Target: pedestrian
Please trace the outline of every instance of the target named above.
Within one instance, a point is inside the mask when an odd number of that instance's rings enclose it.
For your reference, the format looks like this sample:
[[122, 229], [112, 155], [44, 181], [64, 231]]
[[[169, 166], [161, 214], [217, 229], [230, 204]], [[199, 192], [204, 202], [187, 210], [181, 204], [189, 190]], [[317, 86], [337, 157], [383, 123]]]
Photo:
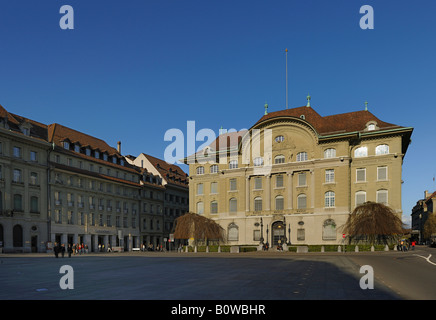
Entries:
[[65, 246], [66, 245], [62, 244], [60, 249], [62, 258], [64, 258], [65, 250]]
[[67, 249], [68, 253], [68, 257], [71, 258], [71, 253], [73, 252], [73, 248], [72, 248], [71, 244], [68, 244], [68, 248]]
[[412, 248], [412, 252], [415, 248], [416, 242], [414, 241], [413, 240], [411, 244]]
[[55, 242], [53, 249], [55, 256], [55, 258], [58, 258], [59, 250], [58, 244]]

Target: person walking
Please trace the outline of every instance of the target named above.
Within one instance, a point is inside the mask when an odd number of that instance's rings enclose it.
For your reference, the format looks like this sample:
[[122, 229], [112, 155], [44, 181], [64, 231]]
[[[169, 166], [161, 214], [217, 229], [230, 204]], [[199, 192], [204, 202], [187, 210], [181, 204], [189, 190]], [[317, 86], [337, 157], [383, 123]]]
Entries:
[[55, 256], [55, 258], [58, 258], [59, 250], [58, 243], [55, 242], [53, 249]]
[[65, 250], [65, 246], [66, 245], [62, 244], [60, 249], [62, 258], [64, 258]]
[[71, 258], [71, 255], [73, 251], [73, 249], [71, 245], [72, 244], [68, 244], [68, 248], [67, 249], [68, 253], [68, 257]]

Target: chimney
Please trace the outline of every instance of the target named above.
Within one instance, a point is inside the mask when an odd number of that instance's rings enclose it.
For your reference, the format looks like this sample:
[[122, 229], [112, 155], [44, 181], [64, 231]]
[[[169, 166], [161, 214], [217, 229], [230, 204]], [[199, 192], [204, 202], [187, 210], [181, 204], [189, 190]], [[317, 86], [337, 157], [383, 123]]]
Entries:
[[429, 195], [428, 192], [428, 190], [425, 190], [424, 195], [424, 199], [427, 199]]
[[121, 153], [121, 141], [118, 141], [117, 145], [117, 149], [118, 153], [122, 154]]

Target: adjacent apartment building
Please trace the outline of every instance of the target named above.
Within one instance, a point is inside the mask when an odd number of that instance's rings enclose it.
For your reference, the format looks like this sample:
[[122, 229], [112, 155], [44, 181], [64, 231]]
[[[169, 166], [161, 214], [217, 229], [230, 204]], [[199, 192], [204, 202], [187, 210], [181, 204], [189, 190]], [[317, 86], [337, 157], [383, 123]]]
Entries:
[[339, 244], [342, 240], [341, 227], [356, 206], [367, 201], [374, 201], [388, 204], [401, 218], [402, 212], [401, 201], [402, 167], [413, 129], [389, 123], [381, 120], [367, 110], [321, 117], [309, 104], [307, 106], [283, 110], [269, 113], [265, 104], [265, 113], [249, 130], [222, 134], [210, 145], [200, 152], [185, 159], [189, 165], [190, 185], [189, 203], [190, 211], [202, 214], [217, 221], [226, 231], [228, 243], [237, 245], [267, 243], [271, 245], [284, 244]]
[[[187, 175], [179, 168], [172, 167], [180, 177], [164, 176], [158, 171], [130, 163], [121, 153], [121, 141], [115, 149], [100, 139], [56, 123], [47, 125], [10, 113], [0, 105], [0, 249], [6, 252], [45, 252], [51, 249], [54, 243], [73, 244], [84, 244], [91, 252], [105, 249], [109, 247], [120, 250], [132, 250], [136, 248], [165, 246], [165, 239], [169, 238], [175, 217], [187, 211], [188, 195]], [[164, 166], [164, 161], [153, 158]], [[180, 201], [166, 201], [174, 198]]]

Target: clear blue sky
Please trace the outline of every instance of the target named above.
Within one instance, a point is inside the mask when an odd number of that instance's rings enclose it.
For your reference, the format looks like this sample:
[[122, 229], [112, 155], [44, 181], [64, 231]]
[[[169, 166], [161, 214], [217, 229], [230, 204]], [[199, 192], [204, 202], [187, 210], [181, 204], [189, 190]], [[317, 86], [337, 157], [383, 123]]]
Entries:
[[[408, 218], [413, 206], [426, 189], [433, 191], [436, 185], [433, 181], [436, 154], [433, 131], [436, 115], [434, 94], [436, 90], [436, 2], [432, 0], [410, 1], [301, 0], [297, 1], [221, 0], [169, 0], [87, 1], [83, 0], [11, 1], [0, 0], [0, 102], [7, 110], [47, 124], [57, 122], [100, 138], [115, 146], [118, 140], [122, 141], [123, 154], [137, 155], [143, 152], [162, 158], [168, 143], [162, 138], [169, 128], [178, 128], [185, 132], [187, 120], [196, 120], [196, 129], [209, 128], [218, 132], [220, 127], [240, 129], [250, 127], [263, 115], [265, 100], [273, 111], [285, 108], [285, 48], [288, 48], [289, 94], [289, 108], [305, 105], [308, 92], [312, 97], [312, 107], [322, 116], [364, 109], [364, 100], [369, 101], [369, 110], [384, 121], [415, 128], [410, 146], [403, 163], [403, 217]], [[375, 13], [374, 30], [362, 30], [359, 26], [361, 5], [372, 5]], [[66, 3], [74, 8], [74, 30], [61, 30], [59, 8]]]

